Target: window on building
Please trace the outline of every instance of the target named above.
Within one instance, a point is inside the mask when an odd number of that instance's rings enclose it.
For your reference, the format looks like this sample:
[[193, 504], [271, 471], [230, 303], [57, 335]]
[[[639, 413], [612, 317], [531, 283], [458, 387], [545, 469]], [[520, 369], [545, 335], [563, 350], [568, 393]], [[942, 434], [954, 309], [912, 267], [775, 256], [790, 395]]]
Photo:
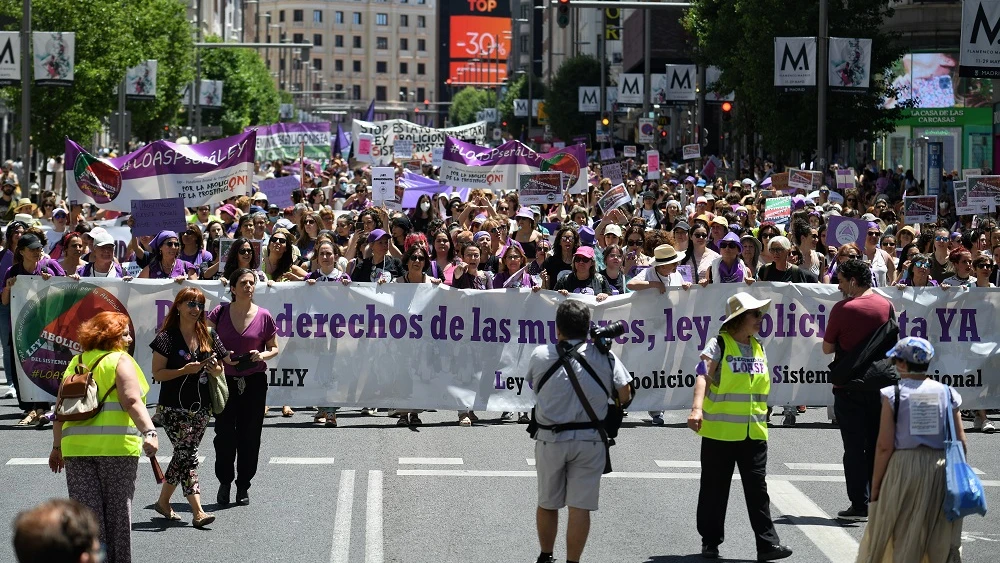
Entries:
[[526, 35], [522, 35], [519, 37], [520, 45], [520, 53], [528, 53], [530, 49], [530, 43], [529, 41], [530, 37]]
[[376, 49], [384, 50], [388, 50], [388, 37], [376, 37]]
[[316, 23], [322, 23], [323, 20], [322, 15], [322, 10], [314, 10], [313, 13], [313, 22]]
[[286, 67], [286, 59], [283, 57], [279, 59], [279, 69], [280, 71], [284, 71]]
[[293, 22], [303, 22], [304, 16], [303, 10], [299, 9], [295, 9], [294, 11], [293, 9]]
[[342, 35], [336, 35], [335, 38], [335, 47], [340, 47], [340, 48], [344, 47], [344, 36]]
[[322, 34], [313, 34], [313, 38], [312, 42], [315, 47], [323, 46], [322, 45]]
[[520, 6], [520, 19], [525, 19], [525, 20], [529, 19], [530, 15], [530, 11], [532, 6], [530, 3], [522, 2]]
[[426, 0], [417, 0], [417, 4], [420, 5], [424, 5], [426, 4]]
[[426, 92], [425, 88], [420, 87], [422, 88], [417, 88], [417, 102], [420, 103], [427, 99], [426, 96]]
[[352, 98], [353, 100], [357, 100], [361, 99], [361, 86], [359, 85], [353, 85], [352, 88]]
[[279, 13], [279, 22], [285, 22], [285, 12], [284, 10], [280, 10]]
[[304, 41], [304, 34], [299, 33], [295, 33], [294, 35], [293, 33], [293, 43], [303, 43]]
[[400, 62], [399, 65], [399, 73], [403, 75], [409, 74], [408, 73], [408, 63], [404, 62]]
[[362, 70], [362, 62], [360, 61], [355, 60], [354, 62], [353, 60], [353, 72], [361, 72]]
[[387, 90], [386, 86], [376, 86], [376, 93], [375, 97], [376, 101], [387, 101]]
[[316, 70], [322, 70], [322, 59], [318, 58], [314, 58], [312, 61], [312, 68]]
[[377, 61], [376, 64], [376, 73], [380, 74], [384, 74], [387, 73], [387, 62], [385, 61]]
[[422, 51], [420, 52], [426, 51], [426, 40], [424, 39], [418, 39], [417, 42], [417, 51]]
[[356, 48], [362, 48], [362, 37], [360, 36], [353, 36], [353, 47]]
[[401, 87], [400, 92], [400, 98], [402, 101], [406, 101], [408, 97], [408, 89], [405, 87]]
[[400, 27], [408, 27], [409, 23], [408, 15], [404, 14], [400, 14]]
[[402, 51], [407, 51], [409, 50], [408, 39], [409, 38], [401, 37], [399, 43], [399, 49]]
[[423, 63], [418, 63], [417, 66], [417, 74], [420, 75], [425, 75], [426, 71], [426, 65]]
[[343, 24], [344, 22], [344, 12], [342, 11], [336, 11], [335, 14], [335, 23], [338, 24]]
[[417, 27], [420, 28], [425, 28], [426, 26], [426, 17], [421, 15], [417, 16]]
[[336, 60], [335, 61], [335, 71], [339, 72], [343, 72], [344, 68], [343, 60], [338, 59]]
[[388, 26], [388, 14], [384, 13], [376, 13], [376, 26]]
[[356, 25], [361, 25], [362, 23], [362, 14], [359, 12], [353, 12], [352, 19], [352, 23]]

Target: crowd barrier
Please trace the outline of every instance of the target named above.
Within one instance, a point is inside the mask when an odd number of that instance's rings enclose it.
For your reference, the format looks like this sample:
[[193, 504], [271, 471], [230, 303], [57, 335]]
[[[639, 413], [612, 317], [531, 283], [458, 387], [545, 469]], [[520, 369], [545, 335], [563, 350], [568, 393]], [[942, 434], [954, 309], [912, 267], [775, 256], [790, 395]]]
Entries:
[[[533, 347], [556, 341], [554, 317], [557, 305], [566, 298], [552, 291], [515, 290], [476, 292], [426, 284], [315, 284], [291, 282], [258, 287], [254, 302], [269, 310], [277, 322], [281, 353], [268, 364], [269, 403], [296, 406], [351, 406], [504, 411], [528, 411], [535, 399], [524, 378]], [[636, 397], [631, 410], [689, 409], [699, 352], [722, 324], [725, 300], [737, 290], [773, 300], [760, 334], [769, 360], [772, 405], [832, 405], [828, 368], [832, 356], [822, 354], [822, 339], [833, 305], [842, 298], [835, 285], [757, 283], [751, 286], [724, 285], [632, 293], [597, 303], [590, 297], [568, 297], [589, 300], [596, 322], [627, 321], [628, 330], [612, 347], [635, 378]], [[78, 350], [77, 327], [102, 309], [128, 313], [133, 326], [135, 358], [150, 379], [151, 352], [148, 346], [180, 286], [172, 281], [96, 279], [81, 281], [20, 276], [12, 291], [15, 362], [24, 399], [31, 401], [52, 401], [66, 364]], [[930, 376], [959, 389], [966, 408], [1000, 408], [1000, 380], [997, 319], [1000, 291], [989, 289], [890, 288], [877, 290], [895, 303], [902, 334], [927, 337], [937, 349]], [[211, 307], [229, 298], [228, 290], [217, 282], [184, 282], [203, 289]], [[156, 402], [159, 386], [153, 384], [147, 401]]]

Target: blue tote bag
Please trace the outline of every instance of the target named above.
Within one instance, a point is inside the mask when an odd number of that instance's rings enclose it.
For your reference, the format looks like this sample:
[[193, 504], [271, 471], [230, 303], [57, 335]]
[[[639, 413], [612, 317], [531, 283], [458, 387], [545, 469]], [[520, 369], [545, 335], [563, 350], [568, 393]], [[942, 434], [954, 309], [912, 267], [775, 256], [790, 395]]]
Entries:
[[973, 514], [979, 514], [984, 516], [987, 512], [987, 505], [985, 491], [978, 477], [967, 463], [962, 443], [957, 436], [953, 420], [953, 412], [950, 389], [948, 387], [947, 399], [947, 414], [945, 423], [947, 427], [945, 435], [946, 465], [946, 489], [943, 509], [947, 520], [952, 521]]

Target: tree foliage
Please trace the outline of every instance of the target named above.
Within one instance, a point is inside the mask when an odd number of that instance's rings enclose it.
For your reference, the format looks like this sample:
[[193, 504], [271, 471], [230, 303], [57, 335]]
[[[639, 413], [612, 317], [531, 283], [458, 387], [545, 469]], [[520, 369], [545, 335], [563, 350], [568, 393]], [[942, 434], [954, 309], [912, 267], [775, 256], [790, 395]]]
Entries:
[[[721, 71], [720, 90], [735, 91], [739, 126], [744, 133], [756, 133], [762, 135], [765, 148], [779, 155], [810, 154], [815, 150], [817, 123], [817, 92], [779, 94], [773, 83], [774, 47], [772, 37], [817, 36], [818, 6], [815, 2], [796, 3], [793, 10], [787, 0], [695, 0], [682, 21], [695, 40], [696, 59], [700, 64], [718, 67]], [[830, 92], [827, 97], [827, 143], [840, 139], [872, 140], [882, 132], [893, 130], [895, 121], [902, 115], [899, 109], [882, 109], [881, 102], [892, 90], [890, 79], [882, 72], [903, 54], [902, 48], [893, 44], [895, 36], [881, 31], [882, 20], [893, 16], [889, 0], [846, 0], [829, 3], [829, 36], [873, 39], [871, 86], [865, 93], [847, 94]]]
[[486, 90], [467, 86], [452, 97], [452, 103], [449, 109], [449, 120], [452, 126], [464, 125], [475, 122], [477, 112], [490, 107], [496, 107], [496, 93], [493, 89]]
[[[513, 105], [515, 99], [528, 100], [528, 74], [521, 74], [510, 86], [499, 107], [501, 120], [508, 122], [508, 131], [513, 138], [520, 138], [528, 125], [528, 117], [515, 117]], [[532, 95], [534, 100], [545, 100], [545, 88], [541, 77], [532, 76]]]
[[552, 131], [555, 136], [565, 141], [577, 135], [589, 133], [593, 128], [594, 118], [578, 112], [578, 87], [583, 86], [599, 86], [601, 82], [601, 66], [599, 60], [588, 55], [579, 55], [565, 61], [559, 68], [552, 80], [551, 88], [545, 96], [545, 111], [548, 115]]
[[[204, 49], [201, 56], [202, 80], [221, 80], [223, 84], [222, 107], [218, 109], [203, 109], [202, 125], [222, 125], [223, 136], [239, 134], [246, 126], [278, 122], [279, 116], [280, 96], [272, 78], [263, 60], [257, 52], [251, 49], [239, 48]], [[215, 42], [222, 42], [218, 37], [211, 37], [206, 41]]]

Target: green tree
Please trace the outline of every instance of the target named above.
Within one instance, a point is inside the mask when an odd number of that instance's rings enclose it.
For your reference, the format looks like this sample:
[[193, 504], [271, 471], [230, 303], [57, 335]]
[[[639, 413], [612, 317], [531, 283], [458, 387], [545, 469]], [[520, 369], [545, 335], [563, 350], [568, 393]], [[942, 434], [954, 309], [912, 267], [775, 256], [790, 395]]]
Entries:
[[579, 86], [599, 86], [601, 82], [601, 66], [599, 60], [589, 55], [579, 55], [565, 61], [559, 68], [552, 80], [551, 88], [545, 98], [545, 111], [548, 115], [552, 131], [555, 136], [565, 141], [577, 135], [589, 133], [593, 128], [594, 117], [581, 114], [578, 110], [578, 98], [577, 94]]
[[475, 122], [477, 112], [481, 111], [485, 108], [496, 107], [496, 95], [493, 89], [485, 90], [468, 86], [463, 89], [454, 95], [449, 111], [449, 120], [453, 126], [469, 124]]
[[[508, 132], [515, 138], [520, 138], [523, 131], [528, 127], [528, 117], [514, 117], [513, 104], [515, 99], [521, 99], [528, 100], [528, 74], [522, 74], [512, 84], [499, 105], [501, 120], [508, 122]], [[532, 76], [532, 99], [545, 100], [545, 88], [541, 78]]]
[[[277, 122], [279, 115], [280, 96], [272, 78], [263, 60], [255, 50], [243, 48], [216, 48], [203, 50], [201, 57], [201, 75], [203, 80], [221, 80], [223, 84], [222, 107], [217, 109], [203, 109], [202, 125], [222, 125], [223, 135], [235, 135], [249, 125], [267, 124]], [[222, 42], [218, 37], [210, 37], [206, 41], [215, 42]]]
[[[698, 64], [717, 66], [721, 71], [720, 90], [736, 92], [737, 126], [745, 133], [757, 133], [762, 136], [765, 148], [781, 158], [814, 153], [817, 121], [817, 93], [793, 94], [778, 93], [773, 84], [774, 46], [771, 37], [816, 36], [819, 6], [814, 2], [797, 3], [793, 11], [785, 0], [694, 0], [692, 7], [682, 21], [693, 39]], [[871, 86], [866, 92], [855, 94], [829, 93], [827, 109], [827, 142], [842, 139], [872, 140], [883, 132], [893, 130], [902, 112], [898, 109], [882, 109], [881, 101], [892, 91], [890, 79], [884, 71], [904, 53], [895, 36], [881, 31], [881, 22], [895, 13], [887, 0], [851, 0], [829, 3], [829, 37], [872, 38]]]
[[187, 22], [185, 5], [174, 0], [146, 0], [135, 24], [133, 33], [141, 46], [143, 59], [157, 61], [157, 91], [155, 100], [128, 100], [127, 107], [132, 113], [132, 133], [135, 138], [148, 142], [160, 138], [163, 126], [177, 124], [179, 112], [182, 106], [182, 89], [194, 79], [194, 48], [190, 24]]

